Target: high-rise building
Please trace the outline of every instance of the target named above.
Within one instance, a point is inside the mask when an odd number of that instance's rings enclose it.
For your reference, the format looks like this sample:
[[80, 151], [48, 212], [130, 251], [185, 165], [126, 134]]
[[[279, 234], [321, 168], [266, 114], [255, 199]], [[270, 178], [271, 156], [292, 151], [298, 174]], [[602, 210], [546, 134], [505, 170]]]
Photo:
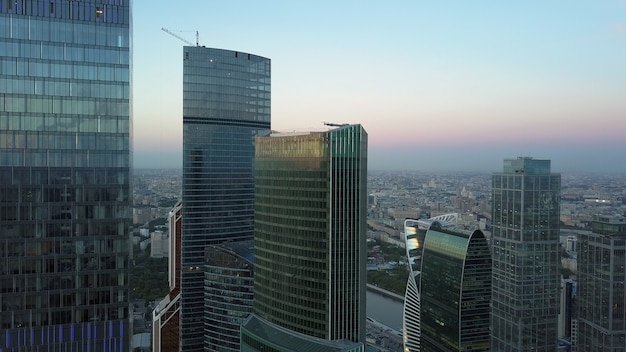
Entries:
[[249, 240], [253, 238], [254, 224], [254, 135], [270, 129], [270, 60], [259, 56], [235, 51], [198, 47], [183, 47], [183, 192], [181, 261], [181, 349], [185, 351], [202, 351], [204, 338], [204, 275], [202, 269], [205, 262], [205, 250], [207, 246], [225, 241]]
[[438, 227], [445, 227], [457, 225], [458, 219], [458, 214], [454, 213], [439, 216], [427, 219], [407, 219], [404, 223], [405, 241], [410, 273], [408, 278], [404, 302], [403, 317], [403, 330], [404, 352], [419, 352], [421, 339], [420, 318], [420, 285], [422, 261], [422, 255], [426, 233], [431, 225], [436, 221]]
[[254, 295], [254, 314], [245, 321], [241, 329], [242, 339], [241, 343], [242, 351], [264, 351], [268, 350], [291, 351], [317, 350], [334, 351], [362, 351], [365, 343], [366, 309], [365, 305], [366, 285], [367, 136], [361, 125], [346, 125], [329, 131], [316, 133], [274, 134], [256, 138], [255, 270]]
[[0, 1], [0, 351], [129, 351], [130, 345], [129, 292], [128, 274], [131, 222], [130, 157], [130, 77], [131, 7], [126, 0], [56, 1]]
[[182, 202], [178, 201], [169, 213], [168, 221], [169, 233], [169, 245], [170, 251], [168, 261], [168, 269], [169, 291], [168, 295], [159, 302], [153, 311], [153, 315], [152, 320], [153, 324], [152, 345], [153, 352], [179, 351], [180, 341], [180, 284], [181, 262], [181, 251], [180, 249], [182, 237]]
[[578, 281], [576, 301], [577, 307], [577, 333], [576, 350], [588, 352], [621, 351], [626, 351], [626, 298], [624, 282], [626, 282], [626, 219], [621, 216], [610, 216], [598, 215], [593, 217], [592, 226], [593, 234], [581, 234], [578, 243], [578, 268], [577, 277]]
[[252, 240], [232, 242], [207, 246], [206, 261], [204, 268], [205, 278], [204, 282], [205, 296], [204, 318], [205, 322], [205, 349], [210, 351], [231, 352], [240, 352], [240, 325], [253, 311], [253, 285], [254, 281], [253, 254], [254, 244]]
[[558, 333], [557, 335], [561, 275], [560, 262], [559, 223], [561, 174], [551, 173], [549, 160], [537, 160], [526, 156], [515, 159], [505, 159], [503, 172], [492, 174], [492, 258], [493, 262], [492, 303], [492, 352], [540, 351], [555, 351], [557, 347]]
[[420, 300], [421, 312], [420, 317], [421, 339], [420, 348], [422, 352], [475, 351], [489, 351], [490, 343], [491, 258], [489, 244], [481, 230], [468, 231], [452, 227], [442, 228], [435, 220], [428, 229], [424, 242], [420, 279]]

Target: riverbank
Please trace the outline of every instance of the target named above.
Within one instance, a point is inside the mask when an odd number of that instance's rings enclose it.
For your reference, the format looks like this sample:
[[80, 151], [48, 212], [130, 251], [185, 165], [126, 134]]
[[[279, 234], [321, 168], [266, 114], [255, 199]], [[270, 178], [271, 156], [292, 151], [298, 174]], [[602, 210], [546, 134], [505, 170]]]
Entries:
[[379, 294], [388, 298], [390, 298], [399, 302], [404, 302], [404, 297], [397, 294], [393, 292], [391, 292], [377, 286], [371, 284], [367, 284], [367, 289], [375, 292]]

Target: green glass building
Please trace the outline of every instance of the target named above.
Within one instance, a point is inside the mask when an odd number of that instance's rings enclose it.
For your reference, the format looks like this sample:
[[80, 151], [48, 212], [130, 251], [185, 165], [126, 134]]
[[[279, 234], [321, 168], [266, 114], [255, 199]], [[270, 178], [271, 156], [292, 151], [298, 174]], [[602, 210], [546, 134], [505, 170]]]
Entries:
[[421, 290], [420, 301], [420, 319], [421, 335], [420, 352], [489, 351], [490, 341], [490, 324], [491, 272], [491, 260], [489, 244], [481, 230], [466, 231], [455, 228], [444, 228], [435, 220], [427, 231], [423, 246], [420, 285]]
[[492, 352], [553, 351], [557, 349], [561, 272], [559, 234], [560, 200], [561, 179], [560, 174], [550, 173], [550, 160], [538, 160], [527, 157], [520, 157], [516, 159], [505, 159], [503, 172], [492, 174], [492, 240], [493, 276], [492, 309]]
[[366, 312], [365, 308], [366, 274], [367, 134], [360, 125], [346, 125], [326, 132], [294, 134], [274, 134], [256, 138], [255, 203], [255, 251], [254, 316], [242, 326], [242, 351], [261, 351], [264, 346], [282, 351], [291, 349], [272, 338], [272, 331], [287, 331], [293, 339], [301, 339], [309, 341], [313, 338], [324, 343], [341, 340], [355, 344], [352, 348], [363, 348], [365, 341]]

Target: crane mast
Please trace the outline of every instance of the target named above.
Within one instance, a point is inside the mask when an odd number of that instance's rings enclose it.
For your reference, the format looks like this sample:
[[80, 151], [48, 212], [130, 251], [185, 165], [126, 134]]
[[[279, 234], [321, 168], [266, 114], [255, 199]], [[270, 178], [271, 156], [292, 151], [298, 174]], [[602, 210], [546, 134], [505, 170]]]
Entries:
[[[194, 46], [195, 45], [191, 42], [174, 33], [166, 28], [162, 27], [161, 30], [165, 32], [182, 41], [190, 46]], [[196, 42], [195, 46], [199, 46], [199, 32], [197, 31], [195, 31], [196, 38]]]

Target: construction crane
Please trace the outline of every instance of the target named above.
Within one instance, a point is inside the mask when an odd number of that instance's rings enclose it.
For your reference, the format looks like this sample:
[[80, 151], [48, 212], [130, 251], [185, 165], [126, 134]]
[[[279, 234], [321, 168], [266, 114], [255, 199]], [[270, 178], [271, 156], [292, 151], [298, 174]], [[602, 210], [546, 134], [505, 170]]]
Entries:
[[[165, 28], [161, 28], [161, 30], [169, 34], [182, 41], [190, 46], [194, 46], [194, 44], [178, 35], [169, 30]], [[197, 31], [195, 31], [196, 37], [196, 42], [195, 46], [199, 46], [199, 32]]]
[[350, 125], [346, 123], [340, 123], [342, 124], [337, 123], [325, 122], [323, 122], [324, 125], [329, 126], [336, 127], [340, 127]]

